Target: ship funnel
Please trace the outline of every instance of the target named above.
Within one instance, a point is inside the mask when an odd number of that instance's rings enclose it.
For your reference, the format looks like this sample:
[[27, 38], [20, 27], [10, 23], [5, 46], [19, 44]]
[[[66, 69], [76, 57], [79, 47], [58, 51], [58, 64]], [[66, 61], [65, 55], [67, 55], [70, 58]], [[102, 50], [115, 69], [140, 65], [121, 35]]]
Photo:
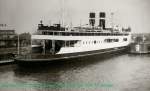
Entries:
[[100, 12], [99, 15], [99, 27], [102, 27], [100, 28], [105, 29], [105, 21], [106, 13], [104, 12]]
[[95, 26], [95, 13], [91, 12], [90, 14], [89, 12], [89, 25], [93, 26], [91, 27]]

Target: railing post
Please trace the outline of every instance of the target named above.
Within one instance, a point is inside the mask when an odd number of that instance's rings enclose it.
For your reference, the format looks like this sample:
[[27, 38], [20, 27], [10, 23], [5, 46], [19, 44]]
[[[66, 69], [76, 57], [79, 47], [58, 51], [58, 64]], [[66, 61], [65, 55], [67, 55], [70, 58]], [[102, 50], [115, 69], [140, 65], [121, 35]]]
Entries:
[[45, 40], [43, 40], [43, 52], [45, 56]]
[[52, 53], [54, 56], [55, 52], [55, 40], [52, 40]]

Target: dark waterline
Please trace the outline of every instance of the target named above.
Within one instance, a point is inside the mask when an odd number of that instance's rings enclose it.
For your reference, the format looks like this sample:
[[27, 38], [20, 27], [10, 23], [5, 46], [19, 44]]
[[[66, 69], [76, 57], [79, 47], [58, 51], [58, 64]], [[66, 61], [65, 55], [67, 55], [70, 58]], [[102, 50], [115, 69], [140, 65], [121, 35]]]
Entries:
[[71, 61], [67, 61], [54, 63], [48, 65], [44, 65], [37, 67], [21, 67], [15, 64], [11, 65], [8, 65], [0, 66], [0, 91], [53, 91], [150, 91], [150, 54], [144, 55], [139, 55], [121, 54], [119, 55], [117, 54], [109, 56], [110, 55], [105, 55], [105, 57], [95, 58], [76, 59]]

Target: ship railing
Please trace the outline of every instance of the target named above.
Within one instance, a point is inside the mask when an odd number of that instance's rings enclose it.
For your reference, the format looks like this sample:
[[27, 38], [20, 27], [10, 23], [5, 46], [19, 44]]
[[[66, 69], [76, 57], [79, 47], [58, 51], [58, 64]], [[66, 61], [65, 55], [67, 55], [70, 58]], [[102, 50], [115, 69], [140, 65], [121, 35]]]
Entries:
[[46, 35], [59, 36], [124, 36], [122, 35], [126, 36], [130, 34], [126, 33], [116, 33], [102, 32], [98, 31], [84, 32], [70, 31], [47, 31], [43, 30], [45, 31], [38, 31], [38, 33], [33, 35]]

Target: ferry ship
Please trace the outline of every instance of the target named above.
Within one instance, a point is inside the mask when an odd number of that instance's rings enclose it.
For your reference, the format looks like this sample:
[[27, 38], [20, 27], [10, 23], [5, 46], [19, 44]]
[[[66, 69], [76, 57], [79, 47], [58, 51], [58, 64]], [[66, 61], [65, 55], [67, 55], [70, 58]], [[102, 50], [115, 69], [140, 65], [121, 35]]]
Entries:
[[89, 24], [85, 25], [87, 26], [82, 26], [70, 28], [61, 26], [61, 24], [55, 24], [51, 26], [46, 26], [41, 22], [38, 26], [37, 32], [31, 36], [32, 42], [31, 41], [32, 47], [32, 54], [28, 55], [25, 55], [21, 57], [16, 58], [15, 61], [20, 62], [38, 62], [50, 61], [66, 59], [71, 58], [82, 57], [87, 56], [100, 54], [108, 52], [119, 51], [117, 50], [122, 50], [130, 44], [131, 33], [130, 35], [131, 29], [129, 28], [124, 28], [118, 29], [113, 27], [109, 28], [106, 28], [106, 14], [105, 12], [101, 12], [98, 14], [99, 18], [99, 25], [96, 26], [95, 24], [96, 20], [96, 13], [92, 12], [90, 13], [89, 14]]

